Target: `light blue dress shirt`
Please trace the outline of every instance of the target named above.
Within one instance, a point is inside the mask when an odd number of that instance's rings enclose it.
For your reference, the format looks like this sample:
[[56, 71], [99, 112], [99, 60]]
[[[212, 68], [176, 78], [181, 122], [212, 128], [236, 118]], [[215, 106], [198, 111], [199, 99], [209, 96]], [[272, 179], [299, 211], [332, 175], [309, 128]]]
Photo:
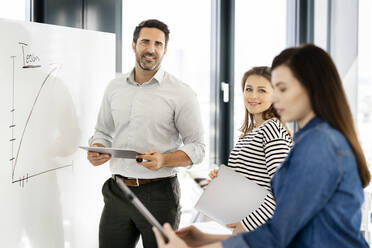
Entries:
[[[195, 165], [201, 162], [205, 154], [205, 147], [200, 109], [196, 94], [190, 87], [162, 69], [159, 69], [152, 79], [142, 84], [134, 82], [134, 70], [111, 81], [106, 89], [100, 109], [94, 134], [89, 141], [89, 144], [100, 143], [106, 147], [111, 147], [137, 151], [143, 153], [150, 149], [154, 149], [161, 153], [167, 153], [179, 150], [184, 151]], [[172, 176], [176, 174], [176, 168], [164, 167], [156, 171], [152, 171], [142, 166], [137, 164], [135, 160], [128, 159], [112, 158], [110, 162], [111, 173], [136, 178], [156, 178]]]

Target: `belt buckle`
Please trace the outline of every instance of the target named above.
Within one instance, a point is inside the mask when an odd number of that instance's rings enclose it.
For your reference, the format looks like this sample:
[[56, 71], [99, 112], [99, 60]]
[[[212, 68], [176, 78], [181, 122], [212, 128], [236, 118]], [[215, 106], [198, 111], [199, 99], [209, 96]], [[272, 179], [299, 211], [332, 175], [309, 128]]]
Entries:
[[137, 178], [129, 178], [128, 176], [128, 179], [135, 179], [136, 181], [136, 185], [132, 185], [135, 187], [139, 187], [140, 186], [139, 181], [139, 179]]

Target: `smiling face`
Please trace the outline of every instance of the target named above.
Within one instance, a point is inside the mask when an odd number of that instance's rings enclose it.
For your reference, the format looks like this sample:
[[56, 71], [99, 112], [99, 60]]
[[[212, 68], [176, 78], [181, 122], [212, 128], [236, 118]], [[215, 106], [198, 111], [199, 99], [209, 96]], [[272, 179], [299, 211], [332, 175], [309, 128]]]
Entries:
[[147, 27], [141, 29], [139, 36], [136, 43], [132, 42], [132, 47], [135, 53], [136, 59], [136, 65], [143, 70], [148, 71], [153, 71], [158, 69], [164, 56], [166, 52], [165, 41], [165, 36], [164, 32], [159, 29], [155, 28], [145, 28]]
[[288, 67], [284, 65], [280, 65], [272, 71], [272, 84], [274, 88], [274, 92], [272, 98], [273, 103], [274, 107], [281, 118], [284, 122], [297, 121], [300, 127], [302, 127], [315, 116], [315, 115], [311, 106], [311, 103], [307, 92], [300, 82], [295, 78], [291, 71]]
[[262, 76], [254, 75], [250, 75], [245, 82], [244, 91], [244, 103], [246, 108], [248, 112], [254, 115], [257, 122], [257, 117], [261, 117], [263, 112], [268, 109], [272, 104], [271, 100], [271, 96], [273, 92], [273, 89], [269, 80]]

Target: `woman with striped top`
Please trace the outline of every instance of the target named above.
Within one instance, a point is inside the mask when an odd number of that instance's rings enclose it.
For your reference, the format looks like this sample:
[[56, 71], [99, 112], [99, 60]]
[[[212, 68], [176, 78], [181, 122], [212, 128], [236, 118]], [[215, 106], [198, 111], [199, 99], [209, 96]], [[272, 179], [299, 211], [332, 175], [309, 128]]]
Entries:
[[[266, 188], [270, 192], [266, 197], [263, 203], [260, 207], [241, 220], [240, 222], [227, 225], [228, 227], [233, 228], [233, 233], [247, 231], [251, 231], [259, 227], [273, 216], [275, 208], [275, 200], [271, 192], [271, 180], [275, 172], [279, 166], [284, 160], [289, 152], [292, 141], [285, 125], [280, 121], [279, 116], [273, 107], [271, 100], [273, 89], [270, 81], [271, 77], [270, 68], [266, 67], [255, 67], [244, 74], [241, 85], [244, 97], [245, 111], [245, 120], [240, 130], [242, 133], [237, 143], [231, 152], [227, 166], [232, 168], [237, 172], [242, 174], [247, 178]], [[217, 170], [214, 170], [209, 174], [212, 179], [217, 175]]]

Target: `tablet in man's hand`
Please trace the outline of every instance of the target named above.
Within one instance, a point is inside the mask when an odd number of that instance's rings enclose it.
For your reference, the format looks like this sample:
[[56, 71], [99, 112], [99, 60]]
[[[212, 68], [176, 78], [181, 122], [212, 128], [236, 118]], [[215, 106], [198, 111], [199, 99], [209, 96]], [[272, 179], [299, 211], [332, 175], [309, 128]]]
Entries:
[[125, 150], [117, 148], [96, 147], [93, 147], [79, 146], [79, 148], [89, 151], [94, 152], [109, 154], [113, 157], [117, 158], [136, 159], [136, 156], [141, 154], [135, 151], [129, 150]]

